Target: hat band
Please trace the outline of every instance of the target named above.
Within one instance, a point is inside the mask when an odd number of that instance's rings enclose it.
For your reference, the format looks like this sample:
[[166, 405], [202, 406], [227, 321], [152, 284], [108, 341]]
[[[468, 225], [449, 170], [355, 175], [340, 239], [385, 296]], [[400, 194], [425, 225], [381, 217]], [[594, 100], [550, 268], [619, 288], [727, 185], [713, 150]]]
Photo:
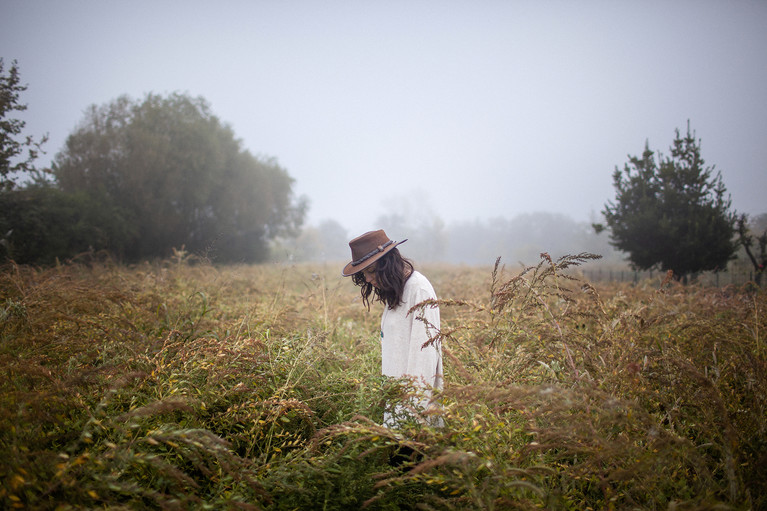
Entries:
[[356, 260], [351, 263], [352, 266], [356, 266], [362, 263], [382, 251], [387, 247], [395, 242], [390, 240], [382, 245], [379, 245], [376, 249], [372, 251], [360, 258]]

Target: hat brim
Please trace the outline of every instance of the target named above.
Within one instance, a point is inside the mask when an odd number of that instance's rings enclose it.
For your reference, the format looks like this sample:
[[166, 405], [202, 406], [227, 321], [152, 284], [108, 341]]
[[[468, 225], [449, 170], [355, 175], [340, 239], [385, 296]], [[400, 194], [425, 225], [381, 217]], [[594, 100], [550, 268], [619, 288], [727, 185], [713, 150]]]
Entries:
[[361, 263], [355, 266], [351, 262], [346, 265], [342, 271], [342, 276], [347, 277], [359, 272], [362, 271], [376, 262], [400, 244], [405, 243], [407, 239], [393, 243], [380, 252]]

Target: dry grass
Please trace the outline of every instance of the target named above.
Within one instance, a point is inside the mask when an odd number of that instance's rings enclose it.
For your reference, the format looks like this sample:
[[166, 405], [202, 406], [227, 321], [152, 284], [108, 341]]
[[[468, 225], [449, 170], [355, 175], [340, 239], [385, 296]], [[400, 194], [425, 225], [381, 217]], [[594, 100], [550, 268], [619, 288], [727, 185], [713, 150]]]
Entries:
[[[214, 266], [192, 263], [180, 255], [162, 264], [128, 267], [102, 262], [37, 269], [8, 265], [0, 273], [0, 454], [3, 458], [0, 497], [3, 508], [231, 509], [767, 509], [767, 353], [765, 345], [765, 295], [734, 288], [684, 287], [675, 283], [590, 285], [570, 271], [591, 258], [587, 253], [554, 261], [544, 255], [538, 265], [517, 270], [440, 266], [424, 268], [441, 296], [442, 334], [447, 386], [441, 396], [444, 428], [407, 425], [399, 432], [379, 427], [385, 403], [407, 399], [412, 388], [379, 376], [378, 310], [366, 313], [350, 280], [340, 278], [336, 266]], [[399, 468], [389, 465], [390, 454], [405, 445], [416, 455]]]

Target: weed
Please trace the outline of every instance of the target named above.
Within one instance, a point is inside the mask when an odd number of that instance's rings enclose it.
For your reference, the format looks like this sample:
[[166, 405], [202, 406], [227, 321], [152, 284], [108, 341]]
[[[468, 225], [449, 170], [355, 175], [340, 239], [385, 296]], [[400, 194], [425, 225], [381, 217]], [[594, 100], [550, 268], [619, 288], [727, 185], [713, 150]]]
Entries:
[[190, 258], [181, 248], [170, 261], [127, 267], [99, 260], [40, 269], [7, 264], [0, 272], [0, 491], [3, 508], [296, 509], [767, 509], [767, 354], [764, 349], [765, 295], [757, 291], [683, 286], [670, 280], [655, 288], [646, 283], [597, 285], [581, 279], [577, 266], [595, 257], [584, 253], [555, 260], [543, 253], [539, 263], [510, 273], [499, 261], [490, 269], [436, 266], [427, 270], [442, 299], [419, 307], [441, 306], [442, 328], [431, 341], [443, 343], [446, 386], [439, 396], [442, 428], [410, 422], [395, 431], [380, 426], [385, 403], [410, 401], [414, 388], [381, 376], [376, 314], [359, 306], [357, 290], [328, 266], [215, 266]]

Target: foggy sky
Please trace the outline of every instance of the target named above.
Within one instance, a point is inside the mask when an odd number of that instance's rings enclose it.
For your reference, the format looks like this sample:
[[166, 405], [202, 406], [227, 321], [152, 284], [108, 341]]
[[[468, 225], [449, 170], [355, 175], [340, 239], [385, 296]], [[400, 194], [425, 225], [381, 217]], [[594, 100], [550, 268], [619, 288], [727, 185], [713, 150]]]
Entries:
[[596, 220], [606, 201], [614, 197], [611, 174], [645, 146], [667, 153], [677, 127], [684, 132], [688, 119], [702, 142], [702, 157], [721, 172], [735, 209], [752, 214], [767, 212], [767, 2], [761, 1], [386, 1], [128, 1], [0, 0], [0, 53], [7, 68], [17, 58], [23, 82], [30, 86], [20, 99], [29, 105], [25, 135], [50, 134], [45, 163], [60, 149], [90, 104], [104, 104], [125, 93], [137, 99], [149, 92], [166, 94], [177, 91], [207, 98], [215, 115], [229, 125], [252, 153], [274, 158], [296, 181], [295, 191], [310, 198], [309, 223], [334, 218], [354, 234], [373, 228], [377, 217], [399, 211], [438, 216], [446, 222], [518, 215], [538, 211], [562, 213], [580, 221]]

